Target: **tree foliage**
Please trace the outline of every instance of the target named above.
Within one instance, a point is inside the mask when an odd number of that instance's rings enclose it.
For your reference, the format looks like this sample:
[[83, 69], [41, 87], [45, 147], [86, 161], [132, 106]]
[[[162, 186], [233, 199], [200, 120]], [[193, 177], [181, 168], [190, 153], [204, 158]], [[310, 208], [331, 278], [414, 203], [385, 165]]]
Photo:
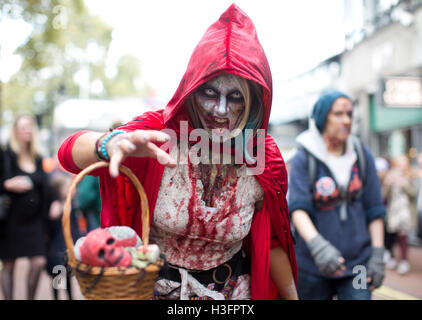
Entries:
[[[136, 80], [140, 75], [140, 63], [138, 59], [132, 56], [122, 56], [119, 62], [117, 75], [109, 80], [106, 75], [106, 59], [112, 37], [112, 28], [98, 17], [91, 14], [85, 5], [83, 0], [2, 0], [1, 18], [22, 19], [32, 25], [33, 30], [27, 41], [16, 52], [22, 56], [23, 60], [20, 70], [2, 87], [2, 98], [4, 109], [11, 109], [14, 113], [22, 111], [31, 111], [43, 115], [46, 123], [50, 122], [55, 106], [62, 99], [69, 97], [77, 97], [84, 94], [91, 98], [112, 98], [116, 96], [129, 96], [138, 95], [139, 91], [135, 84]], [[96, 83], [96, 90], [92, 90], [92, 83]]]

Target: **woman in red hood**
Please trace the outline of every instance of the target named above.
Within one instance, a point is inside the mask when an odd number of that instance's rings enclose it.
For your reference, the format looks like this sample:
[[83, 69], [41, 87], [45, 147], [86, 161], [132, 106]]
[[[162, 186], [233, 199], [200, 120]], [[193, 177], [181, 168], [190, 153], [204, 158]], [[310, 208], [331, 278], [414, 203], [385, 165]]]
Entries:
[[169, 263], [161, 272], [155, 288], [157, 298], [190, 299], [297, 299], [296, 286], [297, 269], [286, 199], [287, 177], [284, 162], [275, 142], [267, 133], [272, 97], [272, 81], [270, 69], [264, 52], [258, 40], [253, 22], [236, 5], [232, 5], [206, 32], [194, 51], [186, 71], [175, 94], [164, 110], [146, 113], [113, 131], [104, 134], [86, 131], [77, 132], [65, 140], [59, 151], [60, 163], [69, 171], [75, 173], [99, 160], [110, 160], [109, 170], [98, 170], [102, 199], [101, 226], [128, 225], [141, 234], [140, 201], [128, 178], [118, 175], [118, 166], [123, 164], [131, 169], [143, 185], [148, 198], [151, 217], [150, 242], [157, 243]]

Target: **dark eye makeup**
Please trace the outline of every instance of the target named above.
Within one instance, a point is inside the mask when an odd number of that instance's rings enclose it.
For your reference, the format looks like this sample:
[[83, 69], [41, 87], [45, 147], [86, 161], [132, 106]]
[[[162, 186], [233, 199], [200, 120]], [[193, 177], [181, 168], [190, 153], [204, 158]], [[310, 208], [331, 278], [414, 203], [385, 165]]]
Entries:
[[[212, 87], [204, 86], [198, 92], [205, 97], [215, 99], [219, 97], [220, 93]], [[242, 94], [239, 90], [233, 90], [235, 91], [231, 92], [227, 95], [227, 99], [234, 102], [243, 102], [244, 98]]]
[[218, 97], [218, 93], [212, 88], [208, 87], [203, 87], [200, 91], [200, 93], [207, 97], [214, 98]]
[[242, 93], [239, 91], [235, 91], [231, 93], [230, 93], [228, 97], [232, 100], [236, 102], [240, 102], [244, 100]]

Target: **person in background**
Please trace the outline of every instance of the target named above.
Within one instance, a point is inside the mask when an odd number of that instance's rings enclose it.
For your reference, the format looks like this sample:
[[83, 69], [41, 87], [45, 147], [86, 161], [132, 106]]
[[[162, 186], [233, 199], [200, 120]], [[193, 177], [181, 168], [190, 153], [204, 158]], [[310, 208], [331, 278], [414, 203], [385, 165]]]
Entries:
[[422, 242], [422, 152], [418, 154], [417, 159], [417, 167], [415, 171], [415, 176], [417, 180], [417, 184], [418, 190], [416, 203], [417, 209], [417, 226], [416, 235], [420, 242]]
[[[354, 106], [351, 98], [339, 91], [331, 91], [322, 95], [313, 107], [310, 129], [298, 136], [297, 142], [301, 146], [292, 161], [290, 170], [288, 203], [297, 238], [296, 247], [298, 266], [298, 294], [300, 299], [309, 300], [326, 300], [336, 298], [340, 300], [370, 299], [372, 290], [380, 286], [384, 277], [384, 242], [383, 235], [385, 208], [382, 201], [380, 183], [371, 153], [357, 138], [351, 135], [351, 130]], [[355, 266], [366, 266], [367, 281], [356, 287], [353, 281], [356, 275], [354, 271]]]
[[[396, 238], [400, 249], [400, 257], [397, 266], [397, 272], [402, 275], [407, 274], [410, 270], [410, 265], [408, 261], [408, 242], [407, 238], [409, 234], [415, 227], [417, 186], [410, 165], [410, 161], [407, 155], [402, 155], [392, 159], [392, 167], [385, 179], [385, 190], [388, 204], [386, 222], [387, 220], [387, 232], [396, 234]], [[390, 267], [394, 268], [394, 264], [390, 263]], [[395, 258], [393, 252], [391, 257]]]
[[[387, 269], [395, 269], [397, 264], [395, 259], [393, 257], [393, 248], [396, 241], [396, 233], [392, 233], [387, 230], [387, 222], [385, 218], [384, 225], [384, 243], [385, 245], [384, 260]], [[390, 169], [390, 165], [389, 161], [385, 158], [381, 157], [377, 157], [375, 160], [376, 169], [380, 180], [382, 191], [383, 204], [387, 207], [388, 201], [386, 193], [387, 189], [385, 185], [385, 179]]]
[[[1, 191], [9, 194], [11, 201], [8, 217], [6, 221], [2, 222], [0, 240], [0, 258], [3, 262], [3, 268], [1, 272], [1, 284], [4, 297], [8, 300], [13, 298], [15, 261], [21, 257], [28, 257], [30, 264], [29, 273], [26, 279], [27, 283], [27, 300], [34, 300], [40, 276], [46, 264], [45, 231], [45, 223], [48, 213], [49, 204], [47, 195], [48, 183], [47, 176], [42, 167], [42, 161], [37, 142], [37, 124], [35, 118], [30, 115], [19, 115], [13, 124], [8, 145], [5, 151], [1, 153], [1, 162], [0, 167], [2, 169], [0, 185]], [[4, 166], [5, 162], [9, 163], [10, 167], [5, 173]]]
[[389, 161], [385, 158], [381, 157], [377, 157], [375, 160], [375, 164], [379, 179], [380, 179], [381, 186], [383, 185], [385, 177], [386, 177], [389, 171], [390, 167]]
[[[68, 191], [72, 182], [72, 175], [66, 172], [59, 170], [50, 173], [50, 178], [52, 189], [51, 195], [52, 199], [49, 214], [47, 238], [47, 258], [46, 271], [54, 281], [51, 282], [52, 286], [53, 296], [55, 300], [59, 300], [59, 289], [63, 287], [57, 287], [57, 281], [54, 280], [56, 276], [63, 276], [63, 271], [60, 269], [54, 269], [60, 266], [66, 267], [65, 280], [65, 289], [69, 300], [72, 300], [71, 270], [67, 263], [67, 258], [66, 247], [63, 233], [62, 222], [63, 209]], [[72, 238], [75, 242], [82, 236], [77, 223], [76, 214], [78, 209], [75, 204], [75, 199], [72, 204], [70, 215], [70, 223]]]
[[90, 176], [85, 176], [77, 186], [77, 199], [78, 207], [81, 211], [87, 223], [87, 232], [100, 227], [101, 200], [99, 184], [99, 180], [98, 177]]

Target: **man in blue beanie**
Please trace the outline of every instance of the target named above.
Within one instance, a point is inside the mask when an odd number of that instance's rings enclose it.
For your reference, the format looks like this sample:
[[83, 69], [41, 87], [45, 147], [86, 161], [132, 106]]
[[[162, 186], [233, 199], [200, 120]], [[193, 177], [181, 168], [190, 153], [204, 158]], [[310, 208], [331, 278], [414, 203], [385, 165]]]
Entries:
[[332, 91], [322, 95], [315, 104], [312, 113], [311, 128], [298, 136], [297, 141], [301, 147], [293, 159], [291, 165], [289, 181], [289, 192], [288, 201], [297, 239], [296, 250], [298, 266], [298, 294], [300, 299], [332, 299], [336, 296], [339, 300], [370, 299], [372, 290], [380, 286], [384, 278], [383, 245], [383, 227], [385, 211], [382, 200], [380, 184], [372, 155], [351, 132], [353, 112], [353, 103], [350, 97], [339, 91]]
[[312, 118], [314, 119], [316, 126], [321, 134], [324, 130], [325, 124], [327, 116], [333, 104], [338, 98], [342, 97], [352, 101], [350, 97], [343, 93], [339, 91], [331, 91], [322, 95], [315, 104], [313, 108], [312, 114]]

